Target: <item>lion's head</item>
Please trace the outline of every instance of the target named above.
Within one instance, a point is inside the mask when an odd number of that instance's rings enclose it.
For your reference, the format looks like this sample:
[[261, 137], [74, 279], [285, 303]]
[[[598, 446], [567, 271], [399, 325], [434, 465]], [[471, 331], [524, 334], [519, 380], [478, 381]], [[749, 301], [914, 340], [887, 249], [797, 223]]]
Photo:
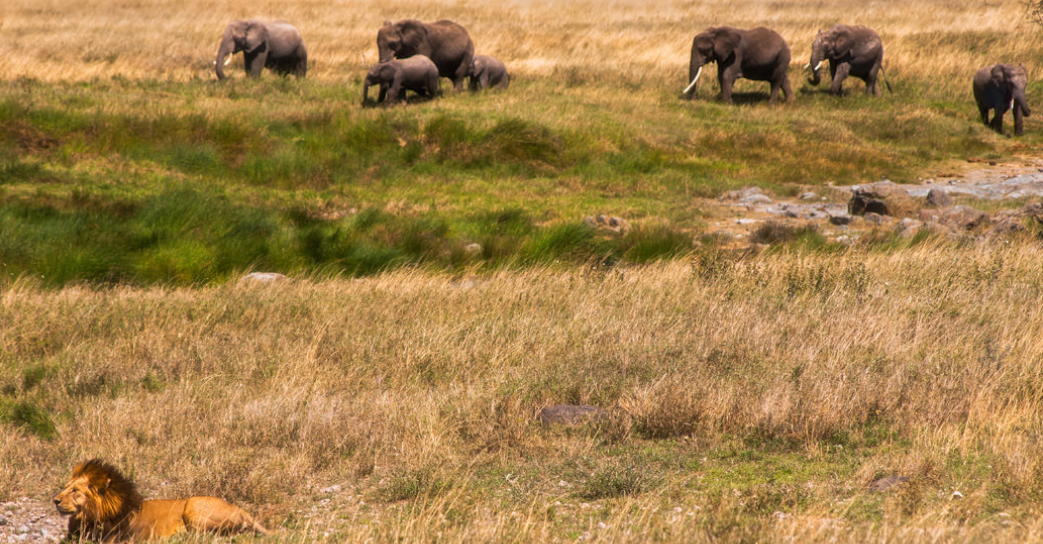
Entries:
[[92, 459], [77, 466], [65, 488], [53, 498], [59, 514], [70, 515], [70, 532], [90, 534], [100, 533], [104, 535], [118, 530], [130, 514], [141, 507], [143, 499], [132, 482], [127, 479], [114, 467], [98, 459]]

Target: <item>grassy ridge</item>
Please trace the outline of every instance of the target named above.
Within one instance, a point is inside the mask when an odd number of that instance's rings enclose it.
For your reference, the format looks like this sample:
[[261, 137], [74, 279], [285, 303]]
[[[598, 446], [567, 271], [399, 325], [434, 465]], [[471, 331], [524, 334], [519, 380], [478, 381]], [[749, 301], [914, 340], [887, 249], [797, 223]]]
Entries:
[[[0, 245], [7, 277], [29, 272], [56, 284], [74, 280], [193, 283], [220, 280], [234, 271], [258, 267], [290, 273], [319, 269], [362, 275], [393, 266], [424, 263], [447, 268], [531, 263], [560, 258], [648, 260], [684, 252], [701, 229], [704, 211], [695, 199], [747, 184], [759, 184], [784, 194], [825, 181], [848, 183], [885, 176], [905, 181], [926, 164], [997, 152], [1007, 145], [971, 121], [958, 104], [929, 98], [911, 102], [850, 96], [842, 100], [807, 92], [793, 104], [771, 109], [758, 91], [738, 97], [753, 103], [735, 108], [711, 101], [683, 102], [667, 90], [635, 89], [627, 101], [595, 82], [580, 92], [547, 78], [516, 82], [508, 93], [445, 96], [435, 102], [388, 109], [360, 109], [354, 86], [267, 78], [261, 81], [187, 82], [131, 81], [120, 78], [78, 83], [13, 82], [0, 87]], [[608, 236], [582, 226], [582, 218], [603, 213], [625, 217], [643, 234], [644, 242]], [[465, 254], [462, 249], [473, 242], [483, 246], [479, 254]]]

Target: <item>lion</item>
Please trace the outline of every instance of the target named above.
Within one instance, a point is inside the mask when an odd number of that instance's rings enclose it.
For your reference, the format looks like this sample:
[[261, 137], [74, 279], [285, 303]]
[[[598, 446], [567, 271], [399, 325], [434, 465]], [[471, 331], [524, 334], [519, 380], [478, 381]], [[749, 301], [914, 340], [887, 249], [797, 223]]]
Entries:
[[70, 480], [63, 490], [53, 498], [59, 514], [69, 516], [67, 539], [71, 541], [89, 540], [108, 543], [138, 542], [169, 537], [185, 530], [226, 534], [252, 531], [263, 534], [271, 534], [242, 509], [219, 498], [199, 496], [175, 500], [144, 500], [133, 483], [125, 477], [113, 466], [99, 459], [91, 459], [79, 465], [74, 469]]

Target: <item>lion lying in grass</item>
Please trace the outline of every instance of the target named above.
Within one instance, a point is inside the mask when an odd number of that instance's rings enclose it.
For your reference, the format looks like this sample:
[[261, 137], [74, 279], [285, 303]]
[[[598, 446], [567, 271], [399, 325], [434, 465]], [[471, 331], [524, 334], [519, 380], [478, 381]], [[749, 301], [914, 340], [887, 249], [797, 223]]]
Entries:
[[111, 543], [122, 542], [140, 542], [155, 538], [166, 538], [187, 529], [198, 532], [233, 533], [252, 531], [268, 535], [268, 531], [243, 510], [219, 498], [200, 496], [177, 500], [144, 500], [133, 483], [124, 477], [115, 467], [97, 459], [92, 459], [81, 464], [74, 469], [70, 480], [63, 490], [53, 498], [60, 515], [70, 515], [67, 539], [73, 541], [88, 540]]

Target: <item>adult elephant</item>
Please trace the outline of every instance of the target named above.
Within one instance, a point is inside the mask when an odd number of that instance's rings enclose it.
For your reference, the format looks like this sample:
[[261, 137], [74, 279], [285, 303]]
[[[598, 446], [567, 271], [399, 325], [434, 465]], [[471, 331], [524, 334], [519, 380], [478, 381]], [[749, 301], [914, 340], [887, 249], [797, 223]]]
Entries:
[[776, 103], [780, 89], [784, 92], [786, 100], [791, 100], [793, 96], [787, 73], [791, 58], [789, 46], [777, 32], [762, 26], [748, 30], [724, 26], [709, 28], [695, 36], [692, 46], [689, 78], [692, 83], [682, 92], [689, 100], [695, 96], [696, 84], [704, 66], [716, 61], [722, 101], [732, 103], [732, 87], [736, 79], [743, 78], [760, 81], [769, 81], [771, 85], [770, 103]]
[[828, 60], [832, 80], [830, 92], [835, 95], [841, 95], [843, 82], [849, 76], [860, 78], [866, 82], [866, 95], [879, 96], [878, 77], [882, 75], [889, 91], [893, 91], [883, 71], [882, 64], [884, 50], [881, 39], [875, 31], [865, 26], [853, 26], [838, 24], [824, 32], [820, 30], [813, 42], [810, 62], [806, 67], [812, 67], [812, 76], [807, 81], [816, 87], [820, 82], [820, 69], [822, 64]]
[[395, 22], [385, 21], [383, 27], [378, 31], [377, 42], [380, 63], [396, 58], [406, 58], [419, 54], [429, 57], [438, 68], [439, 76], [451, 79], [456, 90], [462, 90], [465, 78], [471, 74], [474, 51], [474, 45], [466, 29], [453, 21], [443, 20], [432, 23], [426, 23], [411, 19]]
[[[1002, 135], [1003, 117], [1007, 110], [1013, 109], [1015, 126], [1014, 135], [1023, 135], [1023, 116], [1029, 116], [1031, 112], [1027, 105], [1025, 91], [1028, 79], [1027, 71], [1023, 65], [1003, 64], [995, 64], [981, 68], [973, 78], [973, 92], [983, 122]], [[989, 116], [989, 109], [995, 110], [994, 117], [990, 123]]]
[[282, 75], [293, 74], [299, 77], [304, 77], [307, 69], [307, 52], [301, 35], [295, 27], [286, 22], [265, 22], [257, 20], [237, 20], [228, 24], [223, 35], [217, 54], [215, 69], [218, 79], [225, 79], [224, 68], [231, 59], [231, 55], [243, 51], [246, 74], [252, 77], [258, 77], [264, 67]]

